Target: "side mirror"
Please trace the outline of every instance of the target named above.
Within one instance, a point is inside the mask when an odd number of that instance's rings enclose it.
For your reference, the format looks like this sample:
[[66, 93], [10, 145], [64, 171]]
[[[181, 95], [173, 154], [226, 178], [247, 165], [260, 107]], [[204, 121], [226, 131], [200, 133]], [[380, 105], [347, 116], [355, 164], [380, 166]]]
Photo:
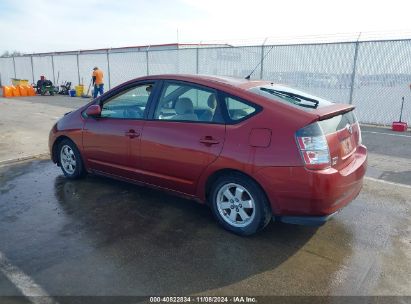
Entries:
[[97, 117], [101, 115], [101, 109], [100, 105], [92, 105], [88, 107], [86, 111], [86, 115], [90, 117]]

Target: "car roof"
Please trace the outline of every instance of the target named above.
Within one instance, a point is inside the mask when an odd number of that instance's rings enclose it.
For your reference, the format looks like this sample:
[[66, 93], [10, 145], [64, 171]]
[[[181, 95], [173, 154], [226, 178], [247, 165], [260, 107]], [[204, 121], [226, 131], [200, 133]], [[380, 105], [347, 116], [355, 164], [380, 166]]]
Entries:
[[248, 80], [244, 78], [240, 78], [225, 76], [208, 75], [186, 74], [163, 74], [161, 75], [155, 75], [144, 77], [146, 79], [154, 79], [173, 80], [177, 80], [191, 82], [215, 87], [222, 86], [227, 86], [234, 87], [240, 89], [247, 90], [253, 87], [271, 83], [267, 81], [255, 80]]
[[319, 116], [312, 112], [307, 112], [279, 102], [275, 103], [270, 99], [252, 92], [248, 89], [269, 84], [273, 82], [258, 80], [249, 80], [244, 78], [240, 78], [225, 76], [206, 75], [188, 74], [159, 74], [157, 75], [153, 75], [143, 76], [133, 79], [121, 84], [107, 92], [103, 96], [112, 91], [122, 90], [126, 86], [140, 81], [149, 82], [155, 80], [167, 80], [182, 81], [196, 84], [223, 91], [229, 94], [232, 94], [240, 98], [247, 100], [251, 100], [263, 107], [272, 108], [283, 109], [292, 113], [305, 116], [313, 120]]
[[[177, 80], [191, 82], [202, 85], [213, 87], [217, 89], [228, 89], [231, 91], [239, 89], [244, 91], [240, 95], [251, 97], [251, 93], [254, 102], [258, 100], [260, 105], [264, 104], [270, 107], [274, 106], [272, 100], [266, 97], [257, 95], [248, 90], [254, 87], [273, 83], [269, 81], [255, 80], [248, 80], [244, 78], [240, 78], [224, 76], [188, 74], [164, 74], [162, 75], [155, 75], [143, 77], [140, 79]], [[334, 104], [324, 108], [316, 109], [311, 112], [304, 111], [302, 108], [294, 108], [290, 105], [286, 104], [277, 103], [275, 105], [276, 108], [283, 108], [308, 117], [320, 117], [325, 118], [336, 113], [343, 111], [348, 111], [354, 108], [353, 106], [344, 104]]]

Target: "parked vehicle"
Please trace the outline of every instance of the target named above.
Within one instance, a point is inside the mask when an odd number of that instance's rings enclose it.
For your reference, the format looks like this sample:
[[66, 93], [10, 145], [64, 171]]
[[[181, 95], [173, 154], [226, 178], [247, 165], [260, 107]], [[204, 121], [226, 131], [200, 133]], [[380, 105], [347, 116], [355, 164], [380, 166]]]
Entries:
[[359, 194], [366, 169], [367, 151], [361, 140], [361, 131], [351, 105], [334, 103], [290, 88], [265, 81], [194, 75], [157, 75], [134, 79], [116, 87], [77, 110], [68, 113], [54, 125], [50, 133], [49, 142], [52, 159], [62, 170], [66, 178], [78, 178], [88, 172], [164, 189], [209, 205], [217, 220], [225, 229], [241, 235], [251, 235], [264, 228], [272, 219], [289, 223], [312, 225], [321, 225], [350, 202]]

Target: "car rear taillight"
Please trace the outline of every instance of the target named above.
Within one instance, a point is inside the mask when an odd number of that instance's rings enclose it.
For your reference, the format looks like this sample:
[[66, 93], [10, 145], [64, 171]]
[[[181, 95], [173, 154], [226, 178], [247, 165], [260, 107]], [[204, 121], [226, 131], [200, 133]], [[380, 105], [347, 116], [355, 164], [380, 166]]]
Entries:
[[309, 169], [324, 169], [330, 167], [331, 163], [330, 156], [327, 139], [324, 135], [322, 130], [318, 123], [313, 123], [301, 129], [296, 132], [296, 140], [306, 167]]

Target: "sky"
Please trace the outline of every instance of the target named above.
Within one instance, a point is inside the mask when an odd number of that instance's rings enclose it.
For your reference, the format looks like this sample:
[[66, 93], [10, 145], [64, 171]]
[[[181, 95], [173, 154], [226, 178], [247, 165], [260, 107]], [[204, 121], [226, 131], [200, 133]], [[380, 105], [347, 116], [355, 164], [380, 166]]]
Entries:
[[287, 0], [283, 1], [251, 0], [246, 1], [238, 0], [110, 0], [35, 0], [0, 0], [0, 56], [5, 50], [30, 53], [77, 50], [170, 43], [178, 42], [185, 43], [247, 41], [253, 40], [262, 43], [265, 37], [290, 37], [312, 35], [331, 35], [345, 33], [370, 32], [411, 32], [411, 1], [395, 0], [388, 1], [350, 0], [339, 1], [329, 0]]

